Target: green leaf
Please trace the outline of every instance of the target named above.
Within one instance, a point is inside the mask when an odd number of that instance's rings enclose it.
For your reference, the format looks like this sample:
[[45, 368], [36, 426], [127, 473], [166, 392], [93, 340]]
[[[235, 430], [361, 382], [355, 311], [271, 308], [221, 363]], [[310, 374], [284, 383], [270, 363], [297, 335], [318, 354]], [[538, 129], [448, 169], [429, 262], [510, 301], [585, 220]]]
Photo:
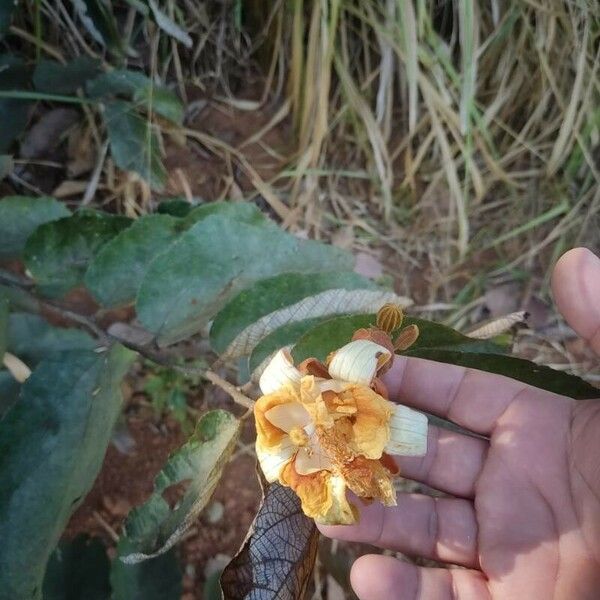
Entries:
[[17, 382], [11, 373], [4, 369], [0, 369], [0, 421], [12, 407], [17, 402], [21, 386], [20, 382]]
[[576, 376], [528, 361], [517, 357], [495, 354], [455, 351], [448, 349], [426, 348], [412, 348], [403, 354], [476, 369], [505, 376], [542, 389], [576, 399], [594, 399], [600, 397], [600, 390]]
[[[222, 410], [213, 410], [203, 416], [197, 424], [193, 435], [180, 449], [173, 454], [155, 479], [155, 488], [149, 499], [130, 513], [125, 524], [125, 536], [129, 544], [129, 552], [121, 557], [124, 562], [132, 564], [163, 554], [172, 547], [205, 507], [219, 480], [222, 470], [235, 446], [240, 428], [240, 422], [231, 414]], [[172, 508], [167, 500], [169, 491], [178, 491], [178, 497]]]
[[326, 290], [339, 289], [374, 289], [378, 287], [373, 282], [353, 272], [337, 272], [330, 271], [321, 273], [285, 273], [255, 283], [232, 299], [216, 316], [210, 331], [211, 345], [216, 352], [223, 353], [238, 334], [264, 316], [294, 304], [305, 298]]
[[16, 0], [4, 0], [0, 5], [0, 40], [8, 30], [11, 24], [12, 19], [12, 15], [17, 3]]
[[153, 188], [158, 190], [162, 189], [166, 181], [166, 171], [161, 160], [158, 140], [149, 119], [137, 113], [133, 105], [127, 102], [119, 101], [113, 101], [106, 104], [104, 116], [111, 148], [112, 156], [117, 166], [126, 171], [134, 171], [143, 177]]
[[[0, 98], [0, 140], [0, 153], [6, 153], [13, 142], [24, 130], [29, 118], [29, 113], [32, 106], [32, 102], [11, 98]], [[21, 90], [29, 86], [30, 76], [30, 70], [21, 59], [9, 54], [0, 54], [0, 90]]]
[[83, 330], [72, 328], [63, 328], [52, 326], [43, 317], [32, 314], [15, 312], [10, 315], [8, 323], [8, 349], [31, 367], [35, 365], [40, 361], [57, 353], [72, 350], [93, 350], [97, 345], [94, 339]]
[[[369, 315], [351, 315], [327, 320], [310, 330], [299, 339], [292, 351], [293, 358], [298, 362], [310, 357], [315, 357], [321, 360], [325, 360], [328, 354], [349, 342], [357, 329], [373, 326], [376, 321], [376, 314]], [[419, 327], [420, 334], [417, 341], [410, 350], [424, 348], [452, 349], [464, 353], [486, 352], [491, 353], [504, 353], [506, 349], [489, 341], [470, 338], [446, 326], [429, 321], [410, 317], [406, 317], [403, 322], [403, 326], [414, 324]]]
[[53, 552], [48, 562], [43, 585], [43, 600], [110, 600], [111, 592], [109, 577], [110, 573], [110, 563], [103, 543], [97, 538], [89, 538], [83, 534], [70, 541], [62, 541]]
[[83, 25], [95, 41], [107, 47], [114, 53], [121, 56], [124, 52], [122, 40], [123, 39], [119, 32], [112, 8], [109, 3], [102, 0], [73, 0], [73, 4]]
[[38, 62], [34, 71], [33, 78], [33, 82], [36, 89], [40, 91], [56, 94], [71, 94], [76, 92], [79, 88], [83, 87], [88, 80], [96, 76], [100, 70], [100, 61], [89, 57], [82, 55], [65, 64], [50, 60], [43, 59]]
[[39, 197], [11, 196], [0, 200], [0, 258], [14, 258], [21, 254], [30, 235], [42, 224], [68, 216], [70, 212], [65, 205], [50, 197]]
[[117, 306], [126, 304], [134, 301], [146, 271], [152, 260], [163, 251], [184, 231], [200, 220], [215, 213], [226, 214], [236, 218], [252, 220], [256, 219], [256, 211], [246, 204], [216, 202], [193, 208], [182, 220], [165, 214], [147, 215], [136, 220], [131, 227], [121, 232], [104, 246], [89, 266], [84, 281], [96, 299], [104, 306]]
[[156, 84], [141, 72], [125, 70], [112, 70], [99, 76], [88, 82], [86, 90], [89, 96], [93, 98], [108, 98], [116, 96], [132, 100], [136, 108], [154, 112], [177, 124], [182, 124], [184, 113], [184, 107], [175, 94], [167, 88]]
[[[473, 368], [483, 371], [503, 375], [539, 388], [578, 399], [599, 397], [599, 390], [575, 376], [543, 366], [538, 365], [530, 361], [505, 355], [505, 348], [490, 341], [473, 339], [447, 327], [433, 322], [412, 318], [406, 318], [403, 325], [416, 324], [421, 332], [417, 342], [401, 355], [416, 357]], [[299, 339], [292, 351], [296, 363], [312, 356], [324, 361], [330, 352], [349, 342], [355, 330], [373, 325], [376, 319], [376, 315], [354, 315], [326, 321], [310, 330]]]
[[176, 239], [182, 226], [179, 219], [166, 215], [155, 214], [141, 217], [128, 228], [118, 234], [103, 247], [91, 263], [84, 278], [85, 284], [101, 305], [111, 307], [127, 304], [134, 300], [148, 266], [154, 257]]
[[8, 330], [9, 308], [9, 299], [0, 293], [0, 365], [8, 346]]
[[251, 529], [251, 533], [238, 553], [224, 571], [221, 577], [221, 586], [226, 600], [244, 600], [252, 598], [263, 600], [296, 600], [304, 597], [309, 582], [311, 578], [317, 551], [319, 535], [313, 520], [303, 514], [298, 497], [291, 489], [276, 483], [267, 488], [263, 501]]
[[12, 155], [6, 154], [0, 154], [0, 182], [6, 177], [11, 174], [14, 168], [14, 163]]
[[89, 211], [81, 211], [69, 217], [41, 225], [28, 239], [25, 247], [24, 258], [27, 268], [43, 292], [49, 296], [55, 297], [63, 295], [73, 288], [81, 284], [89, 263], [101, 247], [131, 223], [130, 219], [124, 217]]
[[170, 215], [176, 217], [185, 217], [195, 206], [185, 199], [175, 198], [160, 202], [157, 208], [157, 213]]
[[73, 511], [89, 490], [100, 468], [113, 426], [121, 410], [120, 383], [133, 358], [134, 354], [116, 345], [110, 352], [73, 351], [42, 361], [22, 387], [20, 399], [0, 423], [0, 575], [0, 600], [28, 599], [40, 600], [46, 563]]
[[149, 4], [151, 8], [154, 18], [158, 26], [168, 35], [172, 37], [181, 43], [187, 48], [191, 48], [193, 43], [191, 38], [187, 32], [186, 32], [162, 11], [155, 0], [149, 0]]
[[113, 560], [110, 580], [113, 588], [113, 600], [180, 600], [182, 593], [182, 571], [174, 549], [155, 558], [137, 564], [125, 564], [119, 557], [129, 554], [132, 550], [131, 544], [125, 539], [121, 539], [117, 547], [117, 557]]
[[293, 345], [305, 334], [316, 326], [330, 318], [328, 317], [319, 317], [290, 323], [275, 330], [261, 340], [254, 348], [248, 362], [249, 373], [252, 374], [264, 361], [278, 350], [285, 347]]
[[0, 98], [0, 123], [2, 123], [0, 130], [0, 153], [4, 153], [8, 151], [12, 143], [23, 131], [27, 125], [31, 103], [21, 100], [6, 98]]
[[315, 272], [326, 270], [352, 270], [352, 257], [338, 249], [315, 242], [301, 240], [282, 231], [272, 223], [254, 225], [233, 220], [220, 215], [213, 215], [196, 224], [153, 261], [142, 283], [137, 300], [137, 311], [139, 319], [148, 330], [158, 335], [160, 343], [169, 343], [183, 339], [195, 333], [235, 294], [258, 280], [288, 271]]

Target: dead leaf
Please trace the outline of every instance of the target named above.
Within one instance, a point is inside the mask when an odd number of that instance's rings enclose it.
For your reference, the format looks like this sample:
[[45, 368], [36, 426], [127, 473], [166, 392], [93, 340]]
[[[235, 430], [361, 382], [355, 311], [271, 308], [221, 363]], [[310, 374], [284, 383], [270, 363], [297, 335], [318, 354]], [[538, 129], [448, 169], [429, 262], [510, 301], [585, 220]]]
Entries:
[[83, 181], [64, 180], [60, 183], [58, 187], [53, 190], [52, 195], [56, 198], [66, 198], [71, 196], [80, 195], [84, 193], [89, 182]]
[[477, 339], [490, 339], [507, 332], [515, 325], [523, 323], [527, 320], [528, 314], [526, 311], [518, 311], [490, 321], [486, 323], [478, 325], [475, 329], [467, 333], [469, 337]]
[[485, 296], [485, 303], [489, 311], [489, 316], [494, 318], [509, 314], [514, 312], [521, 308], [519, 305], [521, 297], [520, 290], [520, 286], [516, 283], [510, 283], [497, 286], [486, 291]]
[[79, 117], [79, 111], [69, 108], [56, 108], [45, 113], [28, 131], [20, 145], [20, 155], [24, 158], [30, 159], [39, 158], [47, 158], [58, 146], [62, 140], [66, 131], [78, 121]]
[[96, 159], [96, 153], [91, 129], [88, 127], [76, 127], [71, 130], [68, 140], [68, 147], [67, 151], [69, 159], [67, 163], [67, 173], [69, 177], [74, 178], [89, 172], [93, 169]]
[[221, 586], [225, 600], [297, 600], [303, 598], [312, 573], [317, 551], [319, 534], [313, 521], [303, 514], [298, 497], [292, 490], [279, 484], [271, 484], [266, 490], [263, 501], [248, 536], [241, 549], [224, 571], [221, 577]]
[[359, 252], [356, 256], [354, 271], [359, 274], [372, 279], [376, 279], [382, 276], [384, 271], [381, 262], [370, 254], [363, 252]]

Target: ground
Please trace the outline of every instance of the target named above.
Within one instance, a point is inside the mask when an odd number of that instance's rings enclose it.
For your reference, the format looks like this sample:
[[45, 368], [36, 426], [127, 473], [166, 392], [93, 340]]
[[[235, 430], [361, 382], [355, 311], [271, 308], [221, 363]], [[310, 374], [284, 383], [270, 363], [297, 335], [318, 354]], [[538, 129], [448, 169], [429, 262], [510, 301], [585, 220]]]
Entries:
[[[498, 255], [484, 246], [454, 269], [447, 252], [441, 254], [434, 235], [428, 235], [428, 226], [439, 221], [435, 206], [422, 212], [409, 231], [396, 221], [385, 222], [364, 198], [350, 195], [351, 188], [345, 187], [346, 195], [319, 196], [318, 201], [290, 214], [283, 224], [297, 234], [321, 238], [353, 251], [364, 275], [391, 278], [395, 291], [415, 299], [414, 314], [437, 317], [463, 330], [484, 319], [524, 309], [531, 313], [531, 328], [516, 333], [517, 354], [587, 376], [593, 360], [583, 345], [559, 322], [548, 301], [546, 274], [541, 266], [551, 261], [552, 247], [543, 248], [536, 259], [526, 263], [527, 276], [480, 278], [497, 264]], [[166, 162], [170, 178], [163, 197], [177, 195], [207, 200], [247, 198], [281, 223], [276, 204], [254, 191], [249, 165], [263, 181], [271, 181], [287, 164], [282, 157], [289, 155], [291, 123], [287, 117], [273, 122], [278, 110], [277, 105], [249, 111], [190, 95], [189, 101], [196, 107], [188, 122], [189, 127], [230, 147], [218, 153], [209, 143], [165, 137]], [[125, 413], [94, 486], [71, 520], [64, 536], [71, 537], [81, 532], [99, 536], [112, 547], [130, 509], [144, 501], [152, 491], [152, 481], [170, 453], [184, 443], [185, 437], [178, 422], [167, 414], [157, 414], [139, 385], [144, 372], [137, 369], [127, 384]], [[255, 515], [260, 499], [251, 446], [253, 435], [250, 421], [207, 510], [186, 535], [179, 549], [184, 569], [184, 600], [201, 599], [206, 579], [237, 551]], [[330, 574], [336, 575], [347, 591], [348, 564], [365, 549], [326, 541], [315, 577], [330, 599], [345, 594]], [[79, 185], [64, 186], [67, 174], [56, 167], [31, 166], [21, 175], [42, 192], [62, 195], [69, 201], [82, 191]], [[114, 190], [102, 189], [109, 209], [136, 214], [153, 208], [160, 196], [149, 196], [141, 185], [137, 188], [115, 186]], [[189, 405], [198, 412], [219, 406], [232, 409], [232, 402], [221, 392], [205, 387], [188, 396]], [[459, 310], [449, 303], [464, 291], [464, 301]], [[280, 178], [282, 194], [289, 193], [284, 176]], [[54, 156], [56, 165], [69, 160], [69, 156]], [[238, 159], [232, 147], [242, 151], [246, 162]], [[519, 248], [512, 248], [508, 256], [519, 256]], [[263, 130], [260, 139], [250, 139]], [[69, 300], [81, 305], [76, 296]]]

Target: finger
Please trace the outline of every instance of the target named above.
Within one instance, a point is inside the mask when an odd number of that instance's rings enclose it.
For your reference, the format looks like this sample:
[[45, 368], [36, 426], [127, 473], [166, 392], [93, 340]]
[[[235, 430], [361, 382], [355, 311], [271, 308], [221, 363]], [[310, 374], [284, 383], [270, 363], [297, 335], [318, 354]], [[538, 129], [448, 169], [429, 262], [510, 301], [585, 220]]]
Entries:
[[523, 383], [506, 377], [472, 369], [418, 358], [396, 356], [393, 365], [383, 377], [391, 398], [405, 404], [446, 418], [469, 430], [489, 436], [497, 420], [520, 394], [533, 388]]
[[356, 525], [346, 526], [319, 526], [320, 531], [326, 536], [349, 541], [365, 543], [415, 556], [471, 567], [478, 567], [477, 546], [477, 526], [473, 504], [468, 500], [447, 498], [433, 498], [429, 496], [417, 494], [399, 494], [396, 507], [384, 507], [380, 502], [365, 506], [358, 503], [360, 511], [360, 520]]
[[401, 476], [424, 483], [431, 487], [450, 494], [466, 498], [473, 498], [475, 494], [475, 485], [483, 467], [489, 446], [486, 440], [465, 435], [431, 425], [429, 425], [427, 454], [422, 457], [409, 457], [393, 456], [399, 467]]
[[351, 583], [354, 590], [361, 600], [488, 600], [491, 596], [485, 579], [481, 572], [463, 569], [423, 568], [387, 556], [375, 555], [365, 555], [356, 560], [351, 571]]
[[585, 248], [576, 248], [566, 253], [560, 258], [555, 267], [552, 278], [552, 290], [558, 308], [569, 324], [581, 337], [587, 341], [597, 354], [600, 354], [600, 259], [589, 250]]

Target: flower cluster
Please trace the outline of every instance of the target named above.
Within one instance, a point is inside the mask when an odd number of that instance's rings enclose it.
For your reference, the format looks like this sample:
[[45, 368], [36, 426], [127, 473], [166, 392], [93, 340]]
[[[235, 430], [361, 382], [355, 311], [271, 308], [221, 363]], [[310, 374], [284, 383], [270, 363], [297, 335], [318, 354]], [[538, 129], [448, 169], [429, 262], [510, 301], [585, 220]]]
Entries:
[[[407, 407], [390, 402], [380, 375], [392, 365], [395, 347], [409, 345], [417, 338], [418, 330], [403, 329], [393, 345], [387, 332], [378, 327], [356, 331], [352, 341], [330, 355], [325, 364], [313, 358], [294, 366], [290, 353], [283, 348], [274, 356], [260, 377], [260, 386], [264, 395], [256, 402], [254, 410], [257, 430], [256, 452], [263, 471], [268, 482], [277, 481], [293, 489], [299, 497], [305, 514], [324, 524], [351, 524], [357, 521], [358, 511], [347, 498], [347, 490], [366, 500], [378, 500], [387, 506], [396, 504], [396, 496], [392, 478], [399, 471], [391, 455], [425, 455], [427, 442], [427, 417]], [[398, 322], [385, 323], [380, 310], [378, 325], [390, 329]]]

